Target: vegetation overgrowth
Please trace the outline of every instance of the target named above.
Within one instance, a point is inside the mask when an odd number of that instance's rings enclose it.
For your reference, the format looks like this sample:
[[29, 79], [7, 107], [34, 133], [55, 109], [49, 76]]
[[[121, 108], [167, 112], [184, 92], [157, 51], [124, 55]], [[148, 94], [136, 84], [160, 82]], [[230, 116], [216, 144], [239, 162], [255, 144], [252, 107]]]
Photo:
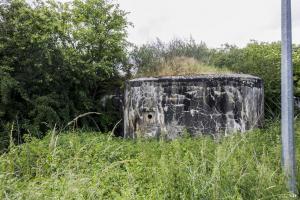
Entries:
[[[132, 24], [126, 18], [127, 13], [111, 0], [76, 0], [68, 2], [61, 2], [41, 0], [6, 0], [0, 3], [0, 198], [5, 199], [202, 199], [290, 199], [281, 170], [280, 161], [280, 140], [278, 124], [267, 125], [266, 129], [253, 131], [246, 134], [237, 134], [214, 141], [210, 137], [196, 138], [185, 138], [172, 141], [149, 141], [137, 140], [131, 141], [113, 137], [109, 134], [90, 132], [66, 132], [62, 134], [48, 133], [53, 126], [62, 131], [75, 118], [74, 128], [84, 128], [106, 132], [112, 129], [121, 116], [120, 101], [114, 102], [111, 96], [121, 93], [124, 81], [135, 76], [155, 76], [237, 72], [252, 74], [263, 78], [265, 86], [265, 107], [267, 119], [278, 118], [280, 107], [280, 42], [267, 43], [252, 41], [245, 47], [241, 48], [233, 45], [225, 45], [220, 48], [208, 48], [203, 42], [197, 43], [192, 39], [188, 40], [175, 39], [167, 44], [159, 40], [128, 50], [133, 46], [126, 41], [127, 34], [126, 28]], [[300, 97], [300, 45], [293, 45], [294, 83], [296, 97]], [[299, 143], [300, 126], [297, 122], [297, 143]], [[298, 147], [296, 160], [300, 161], [299, 152]], [[86, 115], [82, 113], [98, 113], [93, 115]], [[300, 173], [298, 165], [298, 181]]]
[[[188, 138], [177, 139], [173, 141], [153, 140], [128, 140], [114, 137], [108, 134], [102, 134], [90, 132], [72, 132], [56, 135], [55, 132], [50, 133], [43, 139], [27, 137], [28, 142], [17, 146], [10, 144], [10, 151], [0, 156], [0, 198], [5, 199], [141, 199], [260, 199], [280, 200], [293, 199], [286, 188], [285, 179], [282, 173], [281, 164], [280, 132], [278, 123], [270, 125], [265, 129], [252, 131], [245, 134], [234, 134], [215, 141], [210, 137]], [[297, 126], [297, 143], [300, 144], [300, 126]], [[300, 149], [297, 147], [297, 161], [300, 162]], [[298, 164], [298, 180], [300, 180], [300, 169]]]
[[88, 127], [105, 131], [111, 130], [116, 121], [120, 119], [120, 112], [112, 107], [111, 102], [105, 104], [104, 100], [107, 95], [112, 95], [122, 84], [124, 80], [120, 75], [119, 71], [124, 67], [127, 54], [126, 28], [130, 25], [126, 18], [126, 12], [120, 9], [118, 5], [106, 0], [76, 0], [67, 2], [36, 0], [29, 1], [23, 0], [9, 0], [0, 2], [0, 151], [7, 147], [11, 128], [14, 123], [13, 135], [16, 141], [22, 143], [24, 134], [29, 134], [41, 137], [55, 125], [60, 128], [80, 114], [88, 112], [101, 112], [101, 116], [89, 115], [78, 122], [79, 127]]
[[221, 68], [219, 67], [210, 66], [202, 63], [194, 58], [190, 57], [186, 57], [182, 56], [183, 57], [175, 57], [171, 59], [165, 60], [164, 60], [159, 63], [154, 67], [150, 68], [150, 70], [145, 70], [135, 75], [137, 77], [148, 77], [153, 76], [151, 77], [172, 76], [183, 76], [190, 75], [211, 74], [222, 74], [233, 73], [228, 68], [224, 67]]
[[[16, 143], [24, 143], [23, 134], [30, 134], [41, 138], [53, 127], [63, 128], [70, 121], [79, 115], [88, 112], [102, 113], [99, 115], [90, 115], [78, 120], [77, 127], [106, 132], [111, 130], [116, 122], [121, 119], [121, 106], [120, 98], [125, 80], [135, 76], [187, 75], [205, 73], [246, 73], [258, 76], [264, 79], [266, 118], [277, 118], [280, 113], [280, 42], [267, 43], [252, 41], [245, 47], [241, 48], [233, 45], [224, 45], [220, 48], [208, 48], [204, 42], [197, 42], [191, 38], [187, 40], [175, 39], [165, 44], [161, 40], [135, 47], [127, 41], [127, 27], [131, 25], [127, 18], [127, 13], [121, 9], [114, 1], [104, 0], [77, 0], [66, 2], [39, 0], [28, 1], [24, 0], [7, 0], [0, 3], [0, 152], [5, 151], [8, 146], [11, 127], [13, 127], [12, 134]], [[293, 52], [295, 97], [300, 97], [300, 45], [293, 45]]]

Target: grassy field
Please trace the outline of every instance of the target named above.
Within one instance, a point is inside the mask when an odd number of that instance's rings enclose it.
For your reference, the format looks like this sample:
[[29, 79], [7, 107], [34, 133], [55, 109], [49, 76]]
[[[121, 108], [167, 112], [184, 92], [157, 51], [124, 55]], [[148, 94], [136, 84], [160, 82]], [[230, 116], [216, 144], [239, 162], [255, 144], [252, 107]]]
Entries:
[[[133, 141], [112, 137], [107, 134], [85, 132], [67, 133], [61, 134], [56, 137], [50, 134], [42, 140], [28, 138], [28, 142], [19, 146], [11, 145], [10, 151], [0, 156], [0, 198], [5, 199], [150, 199], [270, 199], [292, 199], [286, 188], [280, 164], [280, 135], [278, 125], [274, 124], [269, 126], [264, 130], [256, 130], [243, 135], [238, 134], [215, 141], [210, 138], [185, 138], [172, 141], [147, 141], [139, 140]], [[298, 180], [300, 180], [299, 172], [300, 156], [299, 148], [300, 128], [297, 132], [297, 140]]]

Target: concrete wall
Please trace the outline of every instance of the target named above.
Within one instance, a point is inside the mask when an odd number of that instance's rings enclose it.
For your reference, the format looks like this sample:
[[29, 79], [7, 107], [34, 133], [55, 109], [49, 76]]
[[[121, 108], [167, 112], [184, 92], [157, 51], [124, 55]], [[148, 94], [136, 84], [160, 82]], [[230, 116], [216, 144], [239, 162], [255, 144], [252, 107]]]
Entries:
[[173, 139], [187, 132], [195, 136], [205, 134], [209, 134], [216, 136], [223, 133], [227, 134], [238, 131], [243, 132], [262, 125], [264, 116], [264, 100], [263, 83], [260, 78], [248, 75], [233, 74], [227, 75], [214, 75], [163, 77], [157, 78], [140, 78], [131, 80], [127, 82], [124, 97], [124, 136], [128, 138], [145, 137], [161, 137]]

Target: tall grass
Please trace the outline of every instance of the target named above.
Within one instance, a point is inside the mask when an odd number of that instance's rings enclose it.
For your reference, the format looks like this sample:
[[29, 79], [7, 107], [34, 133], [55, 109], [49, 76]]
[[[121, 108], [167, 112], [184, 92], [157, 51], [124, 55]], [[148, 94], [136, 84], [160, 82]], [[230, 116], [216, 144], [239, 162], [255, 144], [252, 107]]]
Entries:
[[[42, 140], [27, 138], [28, 142], [19, 146], [11, 146], [10, 151], [0, 156], [0, 198], [5, 199], [150, 199], [270, 199], [292, 199], [286, 188], [280, 164], [280, 141], [279, 126], [271, 125], [265, 130], [258, 130], [243, 134], [236, 134], [216, 141], [208, 137], [196, 138], [185, 138], [172, 141], [136, 140], [132, 141], [94, 133], [81, 132], [64, 134], [55, 137], [50, 134]], [[299, 145], [300, 132], [298, 129], [297, 134], [297, 141]], [[297, 160], [300, 161], [300, 152], [297, 148]]]
[[190, 75], [209, 74], [221, 74], [228, 73], [232, 72], [228, 69], [224, 67], [216, 67], [207, 65], [191, 57], [185, 57], [181, 56], [183, 57], [176, 57], [169, 59], [162, 59], [160, 62], [159, 61], [155, 67], [145, 69], [136, 75], [137, 77], [148, 76], [154, 76], [156, 77], [165, 76]]

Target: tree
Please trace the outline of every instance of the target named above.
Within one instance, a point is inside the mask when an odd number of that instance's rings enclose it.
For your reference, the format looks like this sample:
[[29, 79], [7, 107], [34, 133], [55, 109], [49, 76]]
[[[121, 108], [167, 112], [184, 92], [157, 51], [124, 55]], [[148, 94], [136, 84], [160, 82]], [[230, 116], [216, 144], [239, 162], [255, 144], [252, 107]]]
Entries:
[[[24, 0], [9, 0], [0, 6], [0, 101], [0, 114], [2, 135], [7, 137], [7, 125], [17, 121], [19, 126], [14, 133], [30, 133], [40, 136], [50, 127], [56, 125], [60, 126], [72, 119], [79, 114], [90, 111], [102, 111], [100, 104], [101, 97], [112, 92], [114, 86], [120, 85], [119, 71], [126, 56], [127, 37], [126, 29], [130, 24], [126, 18], [126, 13], [120, 9], [118, 5], [105, 0], [76, 0], [70, 3], [58, 3], [54, 1], [47, 1], [33, 0], [30, 4]], [[109, 124], [104, 124], [98, 119], [96, 125], [106, 129]], [[82, 125], [94, 124], [95, 119], [82, 121]], [[103, 115], [102, 118], [110, 117], [115, 115]], [[108, 120], [112, 124], [114, 120]]]

